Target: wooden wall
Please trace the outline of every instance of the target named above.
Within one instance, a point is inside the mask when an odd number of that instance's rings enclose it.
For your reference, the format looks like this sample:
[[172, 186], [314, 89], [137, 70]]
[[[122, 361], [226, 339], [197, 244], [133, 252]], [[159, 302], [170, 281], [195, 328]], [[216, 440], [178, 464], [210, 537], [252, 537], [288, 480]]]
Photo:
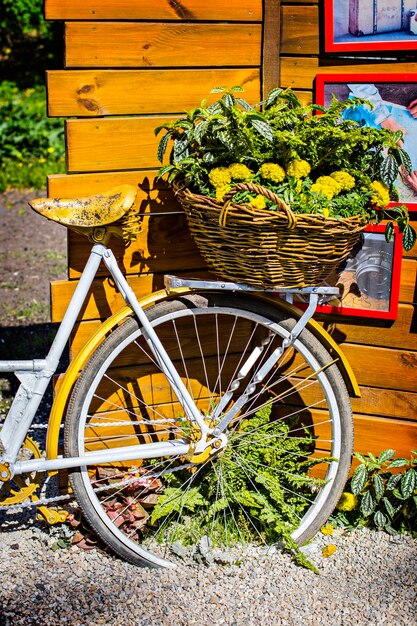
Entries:
[[[416, 68], [412, 58], [404, 62], [361, 61], [326, 57], [323, 53], [319, 29], [322, 6], [316, 1], [241, 0], [225, 4], [214, 0], [45, 0], [46, 19], [65, 20], [65, 69], [47, 73], [49, 115], [66, 117], [67, 174], [49, 177], [49, 194], [53, 196], [76, 196], [99, 192], [121, 183], [139, 185], [138, 209], [144, 214], [144, 229], [137, 243], [125, 250], [120, 245], [116, 251], [131, 284], [139, 294], [162, 288], [164, 272], [195, 275], [204, 271], [204, 264], [188, 234], [182, 213], [163, 183], [154, 180], [158, 164], [153, 129], [159, 124], [198, 104], [213, 86], [243, 85], [247, 100], [256, 101], [274, 85], [292, 86], [305, 101], [312, 101], [314, 77], [319, 72], [387, 72], [410, 71]], [[417, 249], [404, 256], [403, 262], [398, 321], [392, 323], [344, 318], [323, 318], [323, 324], [343, 347], [361, 386], [362, 398], [354, 401], [357, 451], [378, 451], [391, 446], [404, 455], [417, 448], [417, 335], [416, 304]], [[120, 298], [103, 272], [97, 279], [71, 346], [74, 353], [102, 319], [120, 306]], [[88, 244], [78, 235], [70, 232], [68, 280], [52, 284], [52, 319], [60, 320], [75, 286], [88, 251]]]

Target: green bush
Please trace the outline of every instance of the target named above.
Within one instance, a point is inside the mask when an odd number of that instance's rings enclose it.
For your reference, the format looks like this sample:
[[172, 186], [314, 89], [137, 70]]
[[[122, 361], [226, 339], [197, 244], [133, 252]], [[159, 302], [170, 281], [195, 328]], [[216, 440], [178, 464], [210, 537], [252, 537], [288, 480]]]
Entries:
[[332, 522], [337, 526], [348, 528], [359, 528], [364, 526], [382, 529], [391, 534], [400, 533], [406, 531], [417, 533], [417, 450], [413, 450], [409, 459], [403, 458], [394, 458], [395, 450], [387, 449], [382, 451], [378, 458], [371, 453], [365, 456], [356, 452], [355, 457], [360, 461], [337, 507], [337, 511], [332, 518]]
[[51, 27], [50, 23], [44, 21], [43, 12], [43, 0], [2, 0], [2, 12], [0, 16], [0, 32], [9, 39], [26, 35], [34, 35], [47, 38], [50, 37]]
[[21, 91], [14, 82], [4, 81], [0, 84], [0, 191], [10, 188], [41, 188], [45, 186], [47, 174], [60, 172], [64, 171], [64, 128], [62, 119], [54, 119], [46, 117], [46, 102], [45, 87], [37, 86]]

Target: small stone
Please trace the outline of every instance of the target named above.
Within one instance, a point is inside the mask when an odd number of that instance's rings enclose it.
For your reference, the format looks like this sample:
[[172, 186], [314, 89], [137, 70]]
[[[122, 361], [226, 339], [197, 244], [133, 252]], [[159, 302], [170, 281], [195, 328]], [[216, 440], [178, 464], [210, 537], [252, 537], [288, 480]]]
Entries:
[[174, 554], [183, 559], [187, 556], [188, 552], [185, 546], [178, 541], [175, 541], [170, 547], [170, 549]]

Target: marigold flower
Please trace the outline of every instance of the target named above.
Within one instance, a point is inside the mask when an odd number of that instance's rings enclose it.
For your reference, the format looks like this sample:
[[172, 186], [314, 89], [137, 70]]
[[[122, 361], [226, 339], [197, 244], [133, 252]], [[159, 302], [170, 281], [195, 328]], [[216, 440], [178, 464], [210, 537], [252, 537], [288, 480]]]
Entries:
[[321, 527], [321, 533], [324, 535], [332, 535], [334, 531], [334, 528], [332, 524], [330, 523], [327, 524]]
[[343, 171], [337, 171], [330, 174], [331, 177], [340, 185], [341, 189], [347, 191], [354, 188], [356, 182], [354, 177], [347, 172]]
[[330, 199], [337, 195], [341, 191], [341, 187], [333, 177], [327, 176], [320, 176], [316, 181], [311, 187], [310, 190], [313, 192], [320, 193], [324, 195], [329, 199]]
[[336, 551], [336, 546], [333, 544], [329, 544], [323, 548], [322, 551], [322, 555], [327, 558], [334, 554]]
[[324, 217], [328, 217], [329, 215], [329, 208], [325, 207], [322, 209], [322, 213]]
[[390, 198], [388, 188], [384, 184], [379, 181], [373, 181], [370, 186], [372, 193], [371, 202], [379, 207], [384, 207], [388, 205], [390, 201]]
[[294, 160], [289, 163], [287, 167], [287, 175], [291, 176], [297, 179], [303, 178], [308, 176], [311, 171], [311, 166], [307, 161], [299, 159], [301, 160]]
[[48, 147], [47, 152], [51, 154], [55, 152], [55, 148], [51, 147]]
[[256, 208], [260, 209], [264, 209], [266, 206], [266, 201], [263, 195], [258, 195], [255, 197], [250, 199], [250, 204]]
[[232, 163], [228, 169], [232, 179], [241, 180], [249, 180], [253, 176], [253, 172], [245, 165], [240, 163]]
[[224, 167], [217, 167], [210, 171], [208, 176], [211, 183], [215, 188], [220, 187], [224, 187], [231, 182], [231, 175], [228, 168]]
[[269, 180], [273, 182], [282, 182], [285, 177], [285, 171], [280, 165], [273, 163], [265, 163], [260, 167], [259, 172], [263, 178]]
[[356, 506], [358, 501], [357, 497], [353, 494], [349, 492], [343, 492], [340, 498], [336, 508], [342, 511], [349, 511], [353, 510]]
[[224, 196], [230, 189], [231, 188], [230, 185], [224, 185], [216, 187], [216, 200], [221, 201], [223, 200]]

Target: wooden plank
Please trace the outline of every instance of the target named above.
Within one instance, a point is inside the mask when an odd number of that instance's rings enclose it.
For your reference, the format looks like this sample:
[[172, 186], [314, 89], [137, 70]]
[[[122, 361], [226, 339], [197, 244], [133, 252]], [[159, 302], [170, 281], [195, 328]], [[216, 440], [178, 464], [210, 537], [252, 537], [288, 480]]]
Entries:
[[343, 344], [343, 351], [354, 372], [360, 385], [385, 389], [401, 390], [406, 391], [415, 391], [417, 378], [417, 351], [391, 349], [361, 345]]
[[291, 57], [281, 56], [280, 66], [281, 70], [280, 79], [280, 85], [283, 87], [290, 87], [300, 89], [311, 89], [313, 86], [313, 82], [317, 73], [350, 73], [359, 72], [360, 74], [373, 73], [382, 73], [415, 72], [415, 63], [408, 62], [404, 63], [400, 62], [396, 63], [377, 63], [371, 64], [358, 60], [355, 64], [344, 62], [339, 59], [335, 60], [323, 59], [302, 56], [298, 57]]
[[264, 7], [265, 14], [264, 19], [262, 61], [262, 97], [265, 98], [270, 91], [279, 85], [279, 77], [280, 73], [279, 66], [279, 53], [280, 41], [279, 36], [281, 24], [280, 19], [280, 0], [264, 0]]
[[403, 259], [402, 264], [401, 278], [399, 299], [401, 303], [417, 304], [417, 260], [411, 259]]
[[45, 0], [45, 18], [51, 20], [88, 20], [115, 19], [138, 20], [183, 20], [262, 21], [262, 0], [242, 0], [225, 4], [219, 0], [184, 0], [178, 1], [172, 0], [118, 0], [69, 0]]
[[362, 394], [361, 398], [351, 398], [352, 408], [355, 413], [367, 414], [379, 417], [401, 418], [409, 420], [417, 421], [417, 393], [414, 391], [402, 391], [387, 389], [379, 389], [362, 386], [361, 391]]
[[219, 85], [229, 88], [236, 85], [242, 85], [245, 91], [244, 97], [251, 103], [256, 103], [261, 99], [260, 88], [260, 71], [256, 69], [207, 69], [193, 70], [85, 70], [51, 71], [47, 72], [48, 103], [48, 116], [81, 116], [85, 117], [135, 114], [180, 113], [199, 105], [202, 99], [207, 97], [208, 102], [216, 100], [219, 94], [209, 94], [212, 88]]
[[396, 456], [402, 456], [409, 457], [411, 449], [416, 449], [417, 439], [417, 423], [403, 420], [394, 420], [379, 418], [374, 418], [361, 415], [354, 415], [355, 439], [354, 450], [363, 454], [367, 454], [371, 450], [376, 456], [383, 450], [387, 448], [392, 448], [396, 450]]
[[[360, 388], [362, 394], [360, 398], [351, 398], [352, 412], [381, 417], [398, 418], [409, 419], [417, 421], [417, 393], [414, 391], [403, 391], [362, 386]], [[311, 406], [319, 407], [322, 396], [320, 391], [317, 385], [298, 385], [298, 395], [288, 397], [286, 403], [295, 406]]]
[[67, 162], [68, 172], [84, 172], [159, 167], [160, 163], [157, 157], [157, 148], [160, 138], [154, 136], [154, 129], [159, 125], [173, 118], [152, 117], [138, 118], [102, 118], [94, 120], [84, 119], [66, 121], [67, 150]]
[[164, 212], [170, 210], [179, 211], [179, 206], [172, 193], [168, 190], [165, 181], [156, 180], [157, 169], [153, 170], [134, 170], [130, 171], [77, 174], [70, 175], [60, 174], [48, 176], [48, 196], [67, 198], [92, 195], [101, 193], [119, 185], [126, 184], [138, 186], [138, 198], [144, 213], [152, 209], [156, 212]]
[[306, 55], [319, 53], [319, 11], [317, 6], [284, 6], [282, 8], [282, 15], [281, 19], [282, 25], [281, 46], [280, 44], [281, 54], [301, 54]]
[[[184, 213], [168, 213], [162, 215], [146, 216], [142, 219], [142, 231], [138, 236], [137, 240], [126, 246], [122, 240], [113, 238], [111, 242], [112, 249], [120, 266], [126, 274], [163, 273], [170, 273], [205, 268], [206, 264], [202, 259], [189, 232]], [[92, 246], [86, 238], [70, 231], [69, 236], [69, 278], [78, 278], [84, 267]], [[101, 264], [98, 274], [103, 276], [108, 275], [107, 269]]]
[[[303, 57], [286, 57], [281, 54], [280, 65], [280, 85], [285, 88], [290, 87], [296, 89], [312, 89], [315, 76], [319, 71], [319, 61], [317, 58]], [[320, 72], [323, 70], [320, 67]]]
[[[92, 288], [83, 310], [78, 318], [91, 319], [104, 319], [121, 308], [125, 304], [121, 294], [117, 292], [112, 280], [106, 277], [102, 278], [97, 278], [93, 283]], [[65, 311], [79, 281], [74, 280], [68, 281], [63, 280], [51, 282], [51, 299], [52, 303], [51, 318], [51, 322], [58, 322], [62, 320]], [[153, 292], [164, 288], [164, 274], [144, 274], [139, 276], [135, 275], [128, 276], [128, 282], [139, 298], [143, 297]], [[207, 272], [196, 271], [192, 274], [197, 277], [202, 276], [207, 276]], [[185, 275], [189, 275], [189, 272], [178, 272], [178, 276]]]
[[156, 67], [225, 66], [261, 66], [261, 54], [262, 28], [259, 24], [211, 24], [139, 22], [67, 22], [66, 27], [65, 67], [101, 67], [105, 68], [120, 67]]
[[316, 318], [321, 321], [322, 325], [338, 344], [351, 343], [364, 344], [383, 347], [402, 348], [417, 350], [417, 318], [414, 306], [406, 304], [399, 304], [398, 315], [396, 322], [384, 320], [357, 318], [346, 318], [343, 316], [327, 316], [323, 314]]

